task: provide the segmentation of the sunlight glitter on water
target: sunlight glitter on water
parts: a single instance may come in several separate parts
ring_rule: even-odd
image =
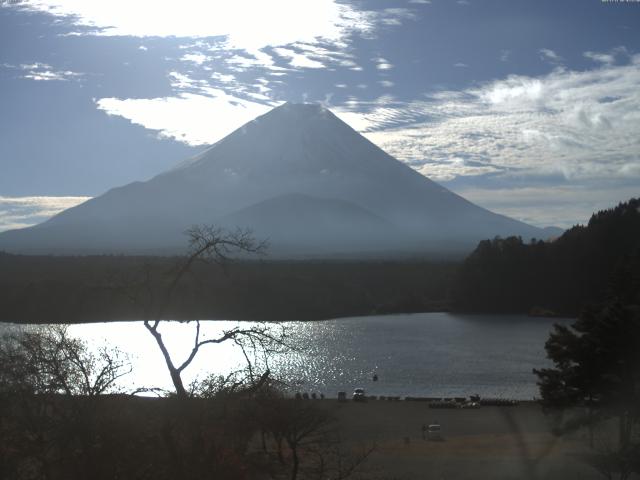
[[[475,393],[521,399],[531,399],[538,395],[532,369],[546,366],[544,344],[554,322],[569,323],[569,319],[555,320],[509,315],[457,315],[445,313],[358,317],[316,322],[287,322],[270,327],[278,330],[284,325],[296,350],[271,356],[269,365],[274,375],[288,383],[290,391],[320,392],[334,398],[339,390],[350,392],[356,387],[364,387],[368,394],[403,396],[464,396]],[[142,386],[171,389],[171,382],[162,356],[154,340],[140,321],[73,325],[68,328],[72,335],[83,339],[94,348],[106,345],[116,347],[130,357],[134,371],[124,379],[122,386],[129,389]],[[213,373],[224,375],[245,365],[242,351],[230,342],[217,345],[206,345],[184,373],[185,384]],[[188,356],[194,341],[195,323],[162,322],[161,332],[176,363],[180,363]],[[262,324],[252,322],[218,321],[202,321],[202,338],[214,338],[237,326],[248,327]],[[373,383],[373,373],[377,373],[379,381]]]

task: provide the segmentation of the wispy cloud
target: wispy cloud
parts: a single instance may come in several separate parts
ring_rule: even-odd
[[[592,60],[595,62],[607,65],[614,64],[619,56],[625,58],[629,56],[629,53],[625,47],[619,46],[607,52],[598,52],[588,51],[583,53],[584,57]]]
[[[0,231],[3,231],[31,226],[41,222],[66,209],[77,205],[91,198],[92,197],[74,197],[66,196],[62,197],[46,196],[10,197],[6,197],[0,196]]]
[[[393,69],[394,66],[386,59],[382,57],[377,57],[372,59],[372,60],[375,64],[376,68],[379,70],[388,70]]]
[[[274,48],[273,51],[278,55],[289,60],[289,64],[293,67],[304,68],[324,68],[324,64],[318,61],[313,59],[306,55],[298,53],[292,49],[286,48]]]
[[[230,70],[240,72],[254,70],[257,75],[263,74],[260,70],[281,74],[298,69],[337,67],[358,71],[363,69],[348,51],[349,45],[355,36],[371,39],[376,37],[376,29],[382,26],[401,25],[404,20],[417,18],[409,8],[390,8],[379,10],[365,10],[338,0],[315,0],[309,3],[296,0],[276,0],[267,2],[260,0],[202,2],[198,0],[184,0],[178,3],[149,0],[96,2],[69,0],[31,0],[12,4],[10,8],[41,12],[64,18],[67,23],[78,26],[77,35],[128,36],[141,37],[179,37],[189,41],[180,60],[188,64],[187,68],[202,71]],[[52,74],[42,74],[37,79],[53,78]],[[272,52],[286,61],[275,61]]]
[[[387,8],[374,14],[372,12],[372,19],[374,24],[377,23],[389,26],[398,26],[402,25],[404,21],[408,20],[412,21],[417,19],[417,15],[413,10],[406,8]]]
[[[628,199],[638,195],[637,188],[633,186],[618,186],[614,189],[605,186],[585,185],[559,185],[533,186],[502,188],[473,186],[460,187],[454,186],[449,187],[466,199],[491,210],[539,227],[556,226],[563,228],[569,228],[577,224],[586,224],[593,213],[601,209],[609,208],[618,201]]]
[[[201,65],[208,61],[210,57],[200,52],[196,52],[194,53],[189,53],[182,56],[181,60],[194,63],[197,65]]]
[[[563,58],[553,50],[545,48],[539,50],[540,55],[542,59],[551,63],[555,64],[559,64],[563,62]]]
[[[57,69],[48,64],[36,62],[37,63],[15,65],[6,63],[0,65],[4,69],[16,71],[18,76],[21,78],[37,81],[61,81],[78,80],[82,78],[84,74],[67,70],[63,70]]]
[[[399,102],[391,97],[382,97],[374,102],[348,101],[338,113],[377,144],[426,175],[441,180],[450,180],[458,176],[492,173],[526,175],[550,175],[567,180],[640,178],[640,157],[637,136],[640,124],[640,55],[634,55],[623,65],[607,65],[587,71],[556,70],[547,75],[538,77],[512,76],[462,91],[441,91],[412,102]]]

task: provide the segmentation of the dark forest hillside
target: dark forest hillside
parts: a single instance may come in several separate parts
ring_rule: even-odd
[[[454,309],[462,311],[503,312],[529,312],[539,314],[576,315],[584,305],[602,300],[606,297],[611,284],[615,279],[625,289],[637,289],[640,272],[640,199],[632,199],[613,208],[594,213],[586,226],[574,226],[553,242],[533,241],[526,243],[520,237],[498,238],[482,241],[461,266],[452,286],[452,300]]]
[[[457,263],[408,260],[383,262],[351,262],[347,261],[317,262],[233,261],[224,269],[217,265],[199,263],[180,284],[166,310],[166,319],[310,320],[366,314],[432,311],[445,309],[447,292]],[[175,267],[180,259],[168,257],[98,256],[71,257],[10,255],[0,253],[0,321],[24,323],[67,323],[143,319],[143,309],[131,300],[141,279],[148,273],[152,281],[152,293],[156,298],[164,292],[175,273]]]

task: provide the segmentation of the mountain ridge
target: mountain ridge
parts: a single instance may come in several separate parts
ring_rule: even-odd
[[[43,252],[85,250],[105,253],[145,249],[179,249],[185,240],[182,233],[193,224],[218,222],[241,210],[284,195],[297,193],[307,197],[338,200],[360,208],[387,221],[390,226],[356,235],[342,246],[336,241],[333,252],[358,254],[358,250],[377,240],[381,251],[432,249],[446,249],[455,243],[469,250],[480,240],[498,235],[520,235],[524,237],[544,237],[543,230],[489,211],[470,202],[432,181],[395,159],[357,132],[327,109],[319,105],[286,103],[242,126],[201,153],[144,182],[136,182],[112,189],[102,195],[63,212],[35,227],[0,234],[0,247],[9,251],[26,250]],[[307,245],[299,244],[297,250],[317,254],[321,245],[307,241]],[[313,237],[312,224],[304,219],[309,238]],[[291,218],[292,233],[300,219]],[[338,213],[334,208],[338,234]],[[317,229],[318,238],[322,238],[323,231]],[[322,229],[333,228],[326,223]],[[288,243],[296,243],[293,236]]]

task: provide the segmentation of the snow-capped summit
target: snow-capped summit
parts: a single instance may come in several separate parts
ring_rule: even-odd
[[[154,251],[179,249],[186,242],[182,233],[193,224],[203,223],[253,228],[256,236],[269,238],[274,254],[359,254],[365,252],[404,252],[435,251],[453,247],[470,248],[479,240],[499,235],[545,236],[541,230],[477,206],[437,184],[390,156],[320,105],[285,103],[239,128],[198,155],[149,180],[115,188],[102,195],[63,212],[35,227],[0,234],[0,248],[8,251],[71,252]]]

